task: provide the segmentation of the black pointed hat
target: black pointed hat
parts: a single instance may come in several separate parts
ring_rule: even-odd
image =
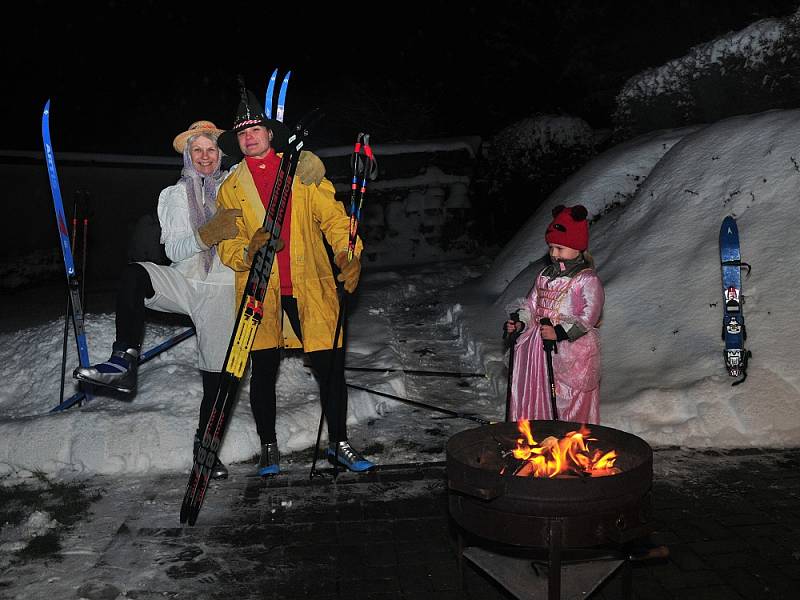
[[[232,128],[221,134],[218,139],[218,145],[226,155],[236,158],[242,158],[242,153],[239,147],[237,133],[252,126],[261,125],[272,131],[273,135],[271,143],[271,147],[277,152],[284,152],[288,146],[289,130],[282,122],[267,118],[261,105],[251,91],[241,86],[241,97]]]

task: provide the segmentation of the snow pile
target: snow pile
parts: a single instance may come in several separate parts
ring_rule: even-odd
[[[190,338],[141,366],[137,393],[133,397],[113,393],[86,404],[81,409],[48,414],[58,400],[63,321],[58,319],[45,324],[0,336],[0,357],[6,374],[4,390],[0,396],[2,415],[0,422],[0,465],[5,465],[1,472],[19,477],[29,470],[59,475],[143,473],[154,470],[188,470],[191,464],[191,449],[203,387],[196,366],[196,338]],[[317,383],[298,355],[282,360],[277,387],[280,407],[277,420],[278,442],[283,451],[302,449],[314,444],[320,413]],[[227,432],[221,455],[223,462],[248,460],[259,452],[260,444],[249,407],[249,375],[247,371],[240,387],[239,399]],[[86,327],[91,362],[108,359],[115,329],[113,315],[103,314],[88,317]],[[354,423],[377,415],[374,400],[362,392],[350,393],[348,423]],[[150,348],[180,331],[182,327],[148,324],[143,347]],[[74,343],[70,341],[67,365],[78,364]],[[65,397],[78,390],[69,372]],[[355,343],[353,352],[369,352]]]
[[[585,203],[593,220],[590,245],[607,292],[601,335],[603,346],[602,423],[638,434],[654,444],[730,447],[751,446],[768,447],[795,446],[800,440],[800,374],[795,366],[800,344],[794,325],[795,283],[800,277],[800,264],[796,259],[797,192],[800,182],[797,140],[800,133],[800,111],[775,111],[728,119],[709,126],[648,135],[615,148],[596,158],[560,187],[501,252],[479,289],[494,301],[496,320],[483,335],[494,335],[509,301],[526,294],[541,263],[530,265],[547,253],[543,235],[553,205]],[[724,368],[721,335],[722,312],[718,238],[721,221],[729,213],[738,219],[743,259],[752,265],[752,276],[744,282],[744,312],[748,335],[746,346],[754,352],[746,382],[734,388]],[[484,358],[487,363],[504,360],[495,346]],[[485,306],[475,320],[477,332],[487,322]]]

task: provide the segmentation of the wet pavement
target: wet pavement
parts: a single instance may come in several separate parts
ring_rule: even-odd
[[[514,597],[468,561],[459,566],[458,529],[448,516],[445,464],[440,461],[382,467],[378,472],[360,475],[344,473],[334,481],[330,475],[311,481],[308,476],[308,454],[287,457],[286,472],[269,481],[252,476],[252,464],[232,464],[230,479],[213,483],[196,526],[180,526],[177,513],[185,484],[185,475],[91,481],[102,494],[90,517],[75,526],[61,542],[66,551],[59,561],[18,566],[0,577],[0,598],[28,598],[153,599],[157,598],[374,599],[501,599]],[[669,558],[631,563],[634,599],[796,599],[800,568],[800,450],[691,451],[683,449],[662,449],[655,451],[654,533],[639,544],[668,546]],[[600,584],[591,599],[621,598],[622,580],[619,571]],[[75,584],[75,569],[83,570],[79,585]]]

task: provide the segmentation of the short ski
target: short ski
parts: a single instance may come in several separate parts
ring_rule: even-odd
[[[731,215],[724,219],[720,230],[719,243],[722,278],[723,300],[723,315],[722,338],[725,344],[724,355],[725,366],[730,376],[741,378],[732,385],[737,385],[745,380],[748,359],[752,354],[744,348],[746,334],[743,311],[742,284],[741,268],[750,269],[749,265],[741,261],[738,229],[736,221]]]
[[[180,522],[194,525],[202,506],[213,466],[217,457],[238,390],[263,313],[263,304],[294,176],[302,149],[310,128],[320,117],[319,111],[315,110],[301,120],[290,137],[287,150],[283,154],[276,179],[267,208],[263,226],[271,235],[270,241],[255,254],[238,311],[220,379],[215,401],[195,458],[180,513]]]

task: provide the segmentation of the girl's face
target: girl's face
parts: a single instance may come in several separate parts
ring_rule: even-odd
[[[553,261],[566,261],[575,259],[580,255],[580,251],[564,246],[556,244],[549,244],[549,255]]]

